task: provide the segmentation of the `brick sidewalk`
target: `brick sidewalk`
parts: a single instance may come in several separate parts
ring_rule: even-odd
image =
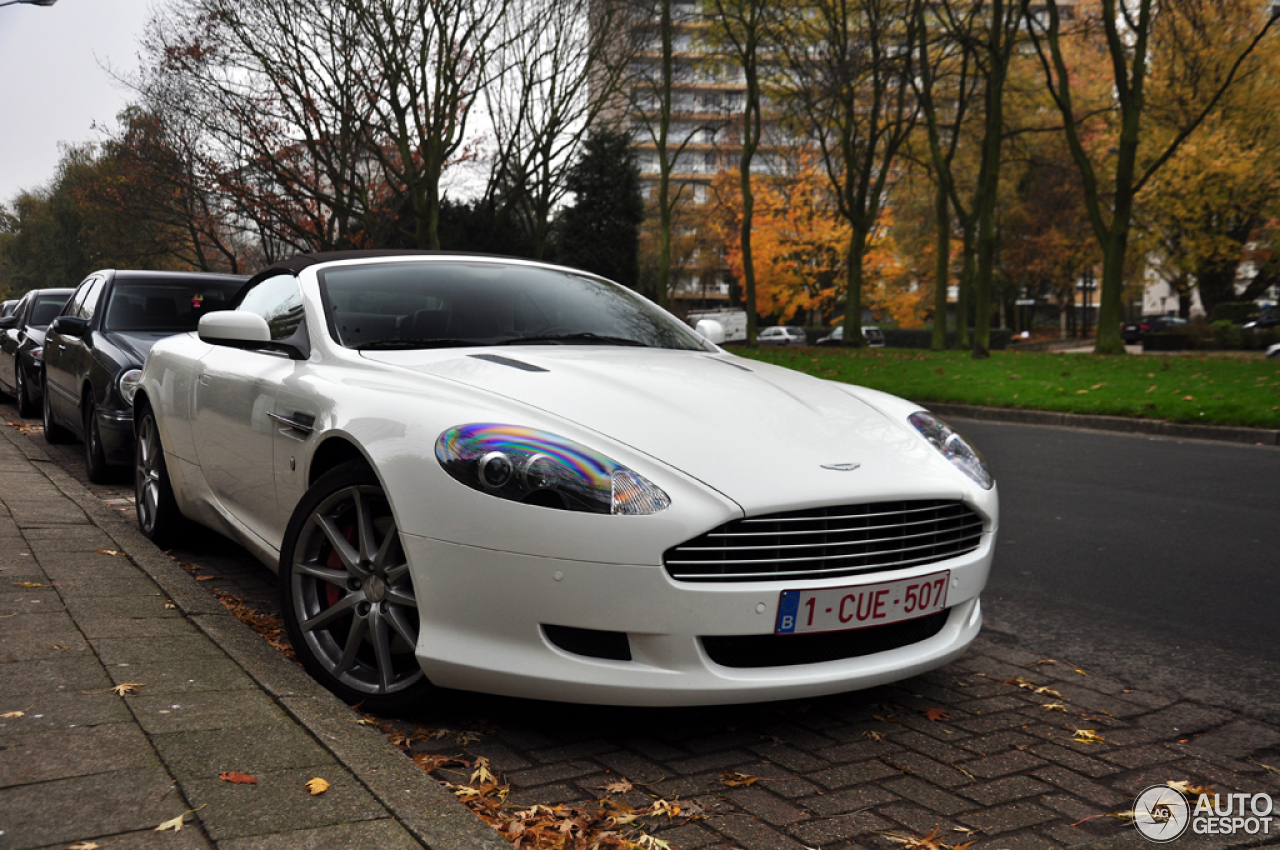
[[[639,808],[657,797],[679,800],[686,816],[649,822],[645,828],[680,850],[755,850],[899,846],[885,833],[924,835],[933,830],[949,845],[970,841],[978,848],[1149,847],[1132,826],[1104,815],[1133,808],[1135,794],[1148,786],[1183,780],[1221,792],[1268,793],[1280,799],[1280,775],[1264,766],[1280,767],[1280,729],[1273,716],[1258,717],[1206,704],[1175,692],[1139,689],[1096,668],[1079,673],[1067,657],[1045,662],[1052,650],[988,629],[960,661],[895,686],[808,701],[699,709],[635,710],[566,705],[447,692],[415,716],[392,721],[418,752],[488,758],[511,786],[510,803],[519,806],[587,803],[602,797],[604,784],[626,777],[636,787],[620,798]],[[237,592],[262,609],[274,606],[275,577],[241,551],[211,538],[172,553],[209,580],[198,586]],[[1188,834],[1173,845],[1191,848],[1280,845],[1280,835],[1218,839]],[[727,770],[759,777],[751,785],[731,787],[720,780]],[[103,498],[127,509],[127,489],[94,488]],[[1075,741],[1077,730],[1094,730],[1099,743]],[[441,771],[437,777],[459,783],[459,775]]]

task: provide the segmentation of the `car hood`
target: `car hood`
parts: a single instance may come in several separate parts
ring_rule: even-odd
[[[125,358],[140,366],[144,363],[148,353],[157,341],[173,335],[179,332],[131,331],[108,331],[102,335],[112,344],[117,347]]]
[[[770,508],[912,498],[962,498],[966,480],[903,419],[893,417],[854,395],[851,388],[771,365],[720,354],[675,351],[565,346],[502,348],[501,353],[365,352],[368,359],[461,383],[490,394],[531,406],[596,432],[684,472],[738,502],[749,513],[767,512]],[[518,409],[512,409],[513,424],[521,424]]]

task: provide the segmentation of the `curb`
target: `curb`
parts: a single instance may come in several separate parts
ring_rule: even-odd
[[[942,403],[931,404],[922,402],[930,411],[940,415],[986,421],[1052,426],[1127,433],[1183,439],[1191,439],[1268,446],[1280,446],[1280,430],[1225,426],[1202,426],[1116,416],[1073,414],[1048,411],[987,407]]]
[[[433,850],[506,850],[510,845],[393,745],[377,729],[357,724],[351,709],[285,657],[274,650],[147,538],[127,519],[95,497],[29,439],[25,439],[5,423],[0,424],[6,438],[131,559],[134,564],[154,580],[183,615],[227,654],[255,683],[362,784],[415,838]]]

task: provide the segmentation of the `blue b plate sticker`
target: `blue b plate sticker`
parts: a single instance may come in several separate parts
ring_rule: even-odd
[[[796,590],[790,590],[781,592],[778,616],[775,629],[775,634],[791,634],[795,631],[800,598],[800,592]]]

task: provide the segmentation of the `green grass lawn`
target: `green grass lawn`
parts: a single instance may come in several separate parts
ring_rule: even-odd
[[[1280,428],[1280,361],[1245,357],[1197,355],[1135,355],[1106,357],[1080,353],[994,352],[988,360],[973,361],[967,352],[934,352],[903,349],[763,348],[735,348],[733,352],[824,378],[867,386],[923,403],[936,402],[1148,418],[1175,422]]]

